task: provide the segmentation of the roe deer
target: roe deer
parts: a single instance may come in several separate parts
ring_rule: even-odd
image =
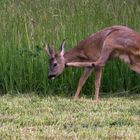
[[[132,70],[140,74],[140,36],[137,32],[125,26],[114,25],[116,26],[109,27],[95,33],[88,37],[73,48],[66,52],[64,52],[65,41],[63,41],[59,52],[56,53],[53,47],[47,45],[45,49],[49,57],[49,71],[48,78],[51,79],[61,74],[65,68],[67,66],[84,67],[85,69],[79,81],[78,87],[76,93],[74,97],[74,101],[75,100],[79,97],[80,91],[82,87],[93,70],[94,68],[95,72],[95,101],[98,102],[100,85],[101,81],[102,74],[102,70],[108,60],[115,58],[118,58],[127,63],[131,70]]]

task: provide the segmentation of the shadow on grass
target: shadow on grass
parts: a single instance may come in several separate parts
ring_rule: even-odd
[[[10,91],[6,93],[0,92],[0,96],[9,95],[12,97],[14,97],[22,95],[26,95],[30,96],[34,95],[39,97],[41,98],[45,98],[53,96],[54,97],[58,97],[70,99],[74,100],[73,99],[75,92],[74,90],[68,91],[69,90],[65,91],[62,91],[64,92],[57,90],[53,89],[51,90],[46,91],[48,92],[36,91],[30,91],[24,92],[14,91]],[[140,92],[137,90],[129,90],[129,91],[107,92],[100,92],[100,96],[99,94],[100,100],[108,98],[108,99],[111,98],[125,98],[131,100],[139,100],[140,98]],[[80,98],[82,97],[88,99],[94,99],[94,93],[93,93],[89,91],[89,92],[85,94],[85,92],[81,92],[80,97]]]
[[[125,98],[131,100],[139,100],[140,98],[140,92],[136,91],[124,91],[120,92],[101,92],[99,96],[100,100],[104,99],[108,98],[106,99],[113,98]],[[76,91],[64,92],[62,93],[58,91],[56,92],[52,92],[48,94],[46,92],[45,94],[41,92],[35,92],[35,94],[42,98],[50,97],[51,96],[56,97],[54,96],[58,97],[65,98],[73,100],[73,99],[75,92]],[[82,92],[81,93],[79,98],[91,99],[95,99],[94,98],[95,95],[92,93],[84,94],[86,93]]]
[[[140,97],[140,92],[136,91],[122,91],[120,92],[113,92],[103,93],[99,94],[102,95],[99,97],[104,98],[117,98],[115,97],[126,98],[132,100],[138,100]]]

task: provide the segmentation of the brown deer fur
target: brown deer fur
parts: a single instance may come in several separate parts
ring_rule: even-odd
[[[78,98],[82,87],[89,76],[93,70],[94,68],[95,72],[95,101],[98,102],[99,96],[99,92],[102,74],[102,70],[106,63],[111,59],[118,58],[126,63],[127,63],[131,70],[132,70],[140,74],[140,36],[138,33],[131,29],[125,26],[115,26],[109,27],[95,33],[88,37],[73,48],[66,52],[64,52],[64,50],[65,40],[62,44],[61,47],[61,51],[56,53],[53,48],[49,46],[45,48],[49,57],[49,78],[52,78],[61,74],[66,66],[82,67],[86,67],[79,81],[78,87],[76,93],[74,97],[75,101]]]

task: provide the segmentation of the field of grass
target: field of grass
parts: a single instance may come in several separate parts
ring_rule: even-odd
[[[69,98],[65,97],[51,96],[38,96],[33,93],[32,94],[16,95],[5,95],[0,98],[0,139],[3,140],[65,140],[100,140],[140,140],[140,135],[139,131],[140,129],[140,94],[126,94],[103,95],[99,104],[94,104],[91,99],[85,97],[75,102]]]
[[[48,81],[47,77],[48,69],[47,56],[44,51],[44,43],[54,43],[57,50],[58,49],[62,40],[67,37],[66,50],[67,50],[75,46],[80,41],[89,35],[105,27],[117,24],[126,25],[140,33],[140,0],[21,0],[0,0],[0,140],[14,140],[18,139],[23,140],[38,140],[42,139],[63,140],[63,139],[70,140],[84,139],[91,140],[101,139],[106,140],[139,140],[140,138],[140,80],[140,75],[137,74],[129,70],[125,64],[118,61],[109,62],[105,68],[102,80],[101,91],[101,102],[98,104],[94,104],[91,99],[93,95],[94,88],[93,84],[94,76],[91,76],[88,80],[82,91],[82,98],[76,102],[71,99],[75,92],[79,78],[83,69],[67,68],[64,73],[53,81]]]

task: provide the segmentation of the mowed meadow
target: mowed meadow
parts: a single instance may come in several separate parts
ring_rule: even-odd
[[[57,139],[55,140],[64,139],[112,139],[140,139],[139,129],[140,131],[140,76],[134,72],[130,71],[127,65],[117,60],[108,62],[108,63],[104,70],[101,87],[101,102],[98,104],[94,104],[91,99],[94,95],[94,73],[87,81],[81,93],[82,98],[75,103],[72,99],[76,89],[78,81],[83,71],[83,68],[67,68],[62,75],[51,81],[48,80],[48,60],[47,55],[44,50],[44,44],[47,43],[54,44],[56,49],[58,50],[63,39],[66,39],[66,50],[67,50],[73,47],[79,42],[88,36],[106,27],[114,25],[126,25],[140,33],[140,0],[133,0],[63,0],[1,0],[0,3],[0,96],[0,139],[4,140],[7,139]]]

